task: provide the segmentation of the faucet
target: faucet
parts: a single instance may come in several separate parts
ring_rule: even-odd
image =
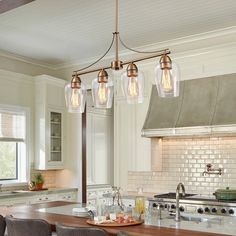
[[[179,222],[180,220],[180,216],[179,201],[180,193],[180,189],[182,189],[182,195],[184,198],[185,194],[185,188],[183,184],[184,183],[180,183],[177,185],[176,192],[176,208],[175,221]]]
[[[202,174],[203,176],[207,174],[209,175],[212,174],[218,175],[222,175],[223,171],[223,168],[219,168],[217,169],[213,168],[213,165],[209,163],[209,164],[206,165],[207,169],[208,170],[205,170]]]

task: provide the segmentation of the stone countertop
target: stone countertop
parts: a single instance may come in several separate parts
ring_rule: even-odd
[[[0,199],[11,198],[19,197],[23,197],[37,195],[51,194],[71,192],[77,192],[78,190],[78,188],[50,188],[46,190],[32,191],[28,190],[4,191],[0,192]]]
[[[205,236],[228,235],[236,235],[235,229],[236,230],[235,226],[236,221],[235,217],[222,217],[223,219],[216,223],[210,221],[200,224],[189,222],[181,222],[176,224],[173,219],[165,219],[161,220],[161,224],[151,225],[143,224],[134,226],[110,227],[105,227],[98,225],[102,228],[107,231],[110,236],[116,236],[118,232],[123,231],[127,232],[130,236],[168,236],[172,235],[179,236]],[[47,221],[51,224],[53,230],[55,230],[55,224],[60,223],[65,224],[69,226],[84,227],[90,226],[86,222],[88,218],[70,216],[66,215],[43,212],[39,211],[39,209],[57,207],[61,206],[70,205],[72,203],[59,201],[60,202],[52,202],[29,205],[20,206],[7,208],[0,208],[0,212],[3,216],[8,215],[13,215],[18,218],[39,218],[43,219]]]
[[[159,227],[163,227],[179,229],[190,230],[220,234],[232,235],[236,235],[236,217],[224,216],[201,215],[187,214],[181,214],[183,218],[180,222],[176,222],[174,218],[175,217],[162,217],[162,219],[155,219],[155,222],[146,222],[146,224],[148,224]]]

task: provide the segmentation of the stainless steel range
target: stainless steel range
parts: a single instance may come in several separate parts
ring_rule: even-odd
[[[215,199],[215,198],[207,196],[203,196],[192,194],[185,194],[185,197],[180,196],[179,204],[179,208],[180,212],[190,213],[203,214],[219,215],[230,216],[236,216],[236,201],[220,201]],[[175,211],[176,207],[176,193],[169,193],[165,194],[155,195],[153,199],[149,199],[149,206],[152,207],[156,207],[160,206],[163,210],[164,209],[171,211],[171,210]]]

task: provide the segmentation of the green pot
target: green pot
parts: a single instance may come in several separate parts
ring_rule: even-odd
[[[219,189],[215,191],[216,192],[212,194],[215,195],[216,199],[219,200],[236,200],[236,189],[229,189],[229,187],[225,188],[227,189]]]

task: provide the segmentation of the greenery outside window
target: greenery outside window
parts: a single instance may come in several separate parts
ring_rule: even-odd
[[[0,105],[0,184],[13,184],[18,183],[27,182],[28,176],[28,157],[27,144],[27,127],[26,123],[28,114],[26,109],[18,107],[4,107]]]

